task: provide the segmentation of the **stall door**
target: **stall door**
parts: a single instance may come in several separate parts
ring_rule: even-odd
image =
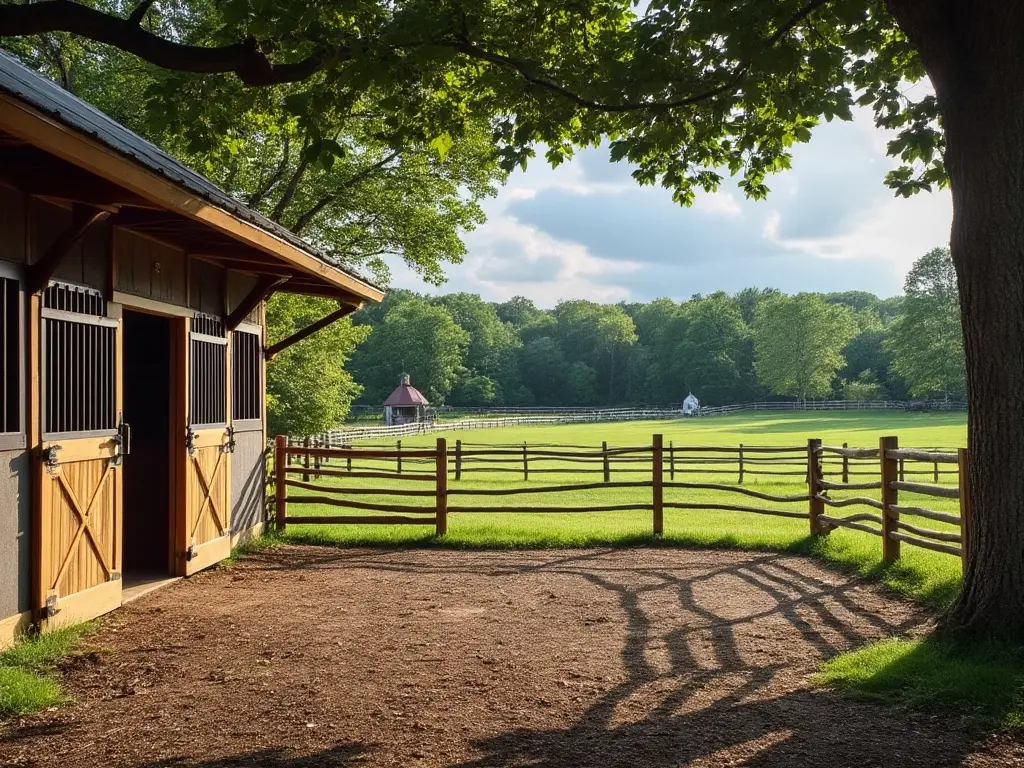
[[[41,555],[38,562],[43,615],[49,625],[61,625],[92,618],[121,605],[121,466],[124,429],[119,420],[121,391],[119,319],[108,316],[106,303],[98,291],[55,282],[44,293],[41,314],[40,384],[43,440],[37,465],[40,511]]]
[[[184,466],[184,525],[179,529],[184,563],[181,571],[188,576],[230,556],[230,453],[233,448],[233,439],[228,423],[228,341],[223,322],[218,318],[198,314],[190,321],[187,368],[189,385],[187,395],[188,424],[186,430]]]

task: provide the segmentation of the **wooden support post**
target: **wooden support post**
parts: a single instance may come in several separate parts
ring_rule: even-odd
[[[282,434],[275,437],[275,465],[274,476],[275,498],[275,519],[277,531],[283,531],[286,526],[286,492],[287,488],[285,484],[287,463],[286,462],[288,442],[288,438]]]
[[[396,459],[396,469],[398,474],[402,474],[402,466],[401,447],[402,445],[401,440],[396,440],[396,450],[397,454]]]
[[[670,441],[669,446],[669,467],[670,481],[674,481],[675,477],[674,443],[674,441]]]
[[[435,470],[436,478],[436,535],[441,536],[447,533],[448,478],[447,459],[447,444],[445,438],[439,437],[436,444],[436,466]]]
[[[899,459],[898,467],[899,481],[904,483],[905,479],[905,459]]]
[[[528,481],[529,477],[528,454],[528,449],[527,444],[524,440],[522,451],[523,467],[523,477],[524,481]]]
[[[608,446],[607,441],[603,441],[602,445],[603,480],[606,484],[610,482],[610,463],[608,453]]]
[[[809,521],[811,535],[823,535],[829,533],[828,529],[823,528],[818,518],[824,513],[824,503],[817,495],[822,492],[821,483],[822,475],[821,452],[822,439],[813,438],[808,440],[807,453],[807,479],[809,498]]]
[[[351,456],[347,456],[346,459],[346,470],[349,472],[353,471],[352,470],[352,460]]]
[[[970,546],[972,522],[972,513],[970,495],[970,485],[968,467],[968,449],[962,448],[957,450],[958,460],[959,483],[960,525],[962,560],[962,570],[966,572],[970,555]]]
[[[462,446],[461,439],[456,439],[455,456],[455,481],[461,481],[462,469]]]
[[[285,437],[287,447],[290,447],[292,443],[291,444],[291,439],[290,435]],[[292,457],[289,453],[287,456],[287,465],[291,467],[292,461]]]
[[[849,483],[849,457],[845,455],[842,458],[842,482],[845,484]],[[848,448],[848,442],[843,442],[842,446],[844,449]]]
[[[310,446],[310,438],[306,437],[303,442],[303,445],[306,450],[303,459],[303,467],[305,471],[303,472],[302,476],[303,482],[308,482],[310,478],[308,471],[310,466],[310,454],[309,450]]]
[[[740,443],[738,453],[738,484],[742,485],[744,478],[744,458],[743,445],[744,444]]]
[[[938,462],[935,462],[933,468],[933,483],[938,484],[940,480],[939,466]]]
[[[902,460],[891,459],[886,457],[886,451],[899,449],[898,438],[894,436],[880,438],[879,447],[882,512],[883,558],[883,563],[892,563],[900,558],[900,541],[892,538],[890,534],[898,530],[897,525],[899,518],[898,512],[891,509],[891,505],[897,505],[899,501],[899,491],[891,487],[892,483],[898,480],[901,475]]]
[[[653,437],[652,464],[652,489],[653,523],[654,534],[658,536],[663,535],[663,435],[656,433]]]

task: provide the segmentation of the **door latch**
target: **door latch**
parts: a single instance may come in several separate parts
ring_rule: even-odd
[[[131,427],[122,419],[119,424],[117,433],[113,439],[115,446],[114,455],[111,460],[111,466],[122,466],[124,456],[129,455],[131,451]]]

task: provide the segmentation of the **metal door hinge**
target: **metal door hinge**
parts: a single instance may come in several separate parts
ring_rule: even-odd
[[[186,562],[190,562],[192,560],[196,557],[195,544],[191,544],[185,551],[185,556]]]
[[[46,618],[51,618],[55,616],[58,611],[57,606],[57,594],[51,594],[47,596],[45,604],[45,614]]]
[[[196,433],[189,424],[186,428],[186,432],[185,443],[187,452],[189,456],[194,456],[196,453],[195,441]]]
[[[109,581],[119,581],[123,578],[121,572],[117,571],[110,571]]]
[[[234,429],[229,424],[226,428],[227,441],[221,445],[221,450],[224,453],[233,453],[236,445]]]
[[[59,467],[58,452],[63,448],[58,444],[47,446],[42,453],[42,457],[48,474],[54,475]]]

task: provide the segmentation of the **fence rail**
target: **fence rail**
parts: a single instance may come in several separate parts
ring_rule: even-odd
[[[655,433],[650,445],[610,447],[509,444],[489,447],[473,445],[469,450],[458,440],[452,448],[442,436],[432,448],[402,449],[401,442],[391,446],[293,446],[282,435],[275,442],[276,523],[280,530],[291,524],[380,524],[433,525],[438,536],[446,533],[449,513],[608,513],[630,511],[650,511],[655,535],[663,533],[664,510],[720,510],[808,520],[811,534],[821,536],[843,527],[881,537],[883,562],[899,559],[902,544],[966,558],[970,521],[965,448],[954,452],[932,449],[899,449],[897,437],[882,437],[878,448],[824,447],[818,439],[809,440],[806,446],[677,446]],[[609,489],[632,489],[642,499],[569,506],[527,502],[537,494],[581,493]],[[523,487],[479,488],[459,484],[469,472],[509,472]],[[767,481],[806,483],[807,492],[793,493],[743,487],[746,476],[767,475]],[[902,493],[958,501],[959,515],[901,502]],[[361,514],[289,515],[295,505],[317,505]],[[941,472],[958,474],[956,486],[940,485],[939,464],[951,464],[954,456],[957,468]],[[375,479],[391,481],[386,487],[364,487],[343,482],[347,479]],[[735,480],[675,479],[689,472],[705,475],[733,475]],[[545,482],[535,477],[548,474],[571,475],[574,481]],[[408,501],[384,503],[358,497],[391,496]],[[519,496],[524,502],[513,507],[492,500]],[[693,491],[719,494],[714,500],[693,499]],[[933,483],[906,481],[916,475],[932,475]],[[952,526],[953,530],[928,527],[917,519]],[[665,492],[685,492],[682,498],[665,499]],[[880,499],[853,492],[878,490]],[[849,479],[871,474],[878,480]],[[402,487],[407,481],[419,487]]]

